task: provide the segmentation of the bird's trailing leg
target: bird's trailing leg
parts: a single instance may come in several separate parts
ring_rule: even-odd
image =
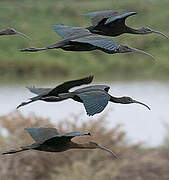
[[[4,155],[9,154],[13,154],[19,152],[27,150],[28,149],[22,149],[18,150],[13,150],[7,151],[1,154]]]
[[[22,52],[35,52],[39,51],[46,50],[46,48],[26,48],[24,49],[19,50]]]
[[[17,109],[21,107],[22,106],[26,105],[35,101],[36,100],[32,100],[27,102],[22,102],[21,104],[17,106]]]

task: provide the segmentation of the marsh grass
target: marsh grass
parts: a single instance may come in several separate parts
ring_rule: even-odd
[[[91,132],[92,136],[90,137],[84,137],[74,138],[73,141],[81,143],[91,141],[97,142],[109,148],[118,154],[119,160],[113,160],[109,154],[100,150],[71,150],[60,153],[52,153],[33,151],[29,151],[11,155],[1,156],[0,159],[0,179],[16,180],[45,180],[47,179],[52,180],[56,179],[63,180],[77,180],[81,179],[84,180],[88,179],[97,180],[103,180],[101,179],[112,180],[168,180],[169,176],[169,153],[168,148],[145,148],[142,143],[139,143],[131,145],[126,138],[125,132],[121,130],[120,124],[114,127],[105,128],[107,125],[106,114],[95,120],[82,122],[80,120],[80,116],[73,116],[60,121],[56,124],[52,124],[49,119],[45,119],[34,115],[33,114],[28,117],[23,116],[20,112],[14,112],[0,118],[1,125],[0,138],[0,142],[1,152],[11,149],[19,148],[19,147],[33,142],[29,135],[24,130],[25,127],[35,126],[56,127],[61,133],[63,132],[80,131]],[[3,133],[5,128],[7,133]]]
[[[22,1],[0,1],[0,14],[1,20],[0,24],[2,29],[10,26],[28,35],[34,40],[28,41],[18,36],[1,36],[0,51],[0,71],[1,79],[11,79],[8,77],[13,77],[23,79],[39,78],[44,75],[50,77],[73,77],[92,73],[99,77],[103,77],[111,79],[128,79],[132,78],[139,79],[150,79],[154,78],[163,79],[168,79],[169,71],[169,63],[168,59],[169,55],[168,46],[168,41],[157,35],[147,35],[143,36],[126,34],[113,38],[118,44],[126,44],[146,51],[154,55],[156,61],[154,62],[146,56],[130,53],[132,54],[124,54],[108,55],[102,52],[97,51],[89,52],[67,52],[60,50],[52,50],[36,53],[23,53],[19,52],[19,49],[27,47],[41,47],[55,42],[61,39],[55,33],[51,26],[53,24],[59,24],[79,26],[85,27],[91,24],[88,17],[81,16],[81,14],[92,11],[105,10],[110,9],[117,10],[121,12],[134,11],[139,12],[136,16],[128,19],[127,23],[133,27],[149,26],[150,27],[168,34],[169,25],[168,24],[168,11],[169,1],[167,0],[160,1],[128,0],[124,2],[121,0],[116,2],[109,0],[104,1],[99,0],[89,1],[81,1],[71,0],[71,5],[69,0],[55,1],[54,0],[48,1],[43,0],[29,1],[26,0]]]

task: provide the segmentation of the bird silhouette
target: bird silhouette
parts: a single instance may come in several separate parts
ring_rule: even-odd
[[[140,34],[141,35],[154,33],[162,35],[164,38],[169,39],[165,34],[159,31],[153,30],[147,27],[143,27],[136,29],[130,28],[132,27],[127,26],[125,22],[127,18],[136,14],[138,13],[134,12],[130,12],[121,14],[116,11],[109,10],[107,11],[103,11],[93,12],[85,14],[84,15],[90,17],[92,21],[92,26],[87,27],[87,28],[90,32],[95,33],[100,35],[113,36],[118,36],[124,33],[136,34]]]
[[[118,53],[122,53],[135,52],[147,55],[153,59],[154,59],[154,57],[148,53],[144,52],[144,51],[133,48],[126,45],[119,45],[114,41],[111,39],[106,38],[100,35],[95,34],[91,33],[88,29],[78,27],[69,26],[55,25],[52,26],[57,34],[63,38],[65,39],[57,43],[41,48],[29,48],[21,49],[21,53],[26,51],[30,52],[34,52],[51,49],[60,48],[67,51],[87,51],[100,50],[106,53],[111,54]]]
[[[33,150],[43,151],[50,152],[62,152],[71,149],[101,149],[108,152],[116,159],[118,158],[116,154],[110,150],[105,147],[98,144],[94,142],[90,142],[81,144],[78,144],[70,140],[73,138],[78,136],[82,136],[91,135],[90,133],[78,132],[74,132],[63,134],[59,134],[57,130],[58,129],[53,128],[39,127],[32,127],[30,128],[25,128],[25,129],[35,141],[36,142],[30,145],[21,147],[21,149],[17,150],[12,150],[2,153],[2,155],[8,154],[12,154],[17,153],[22,151]]]
[[[2,31],[0,31],[0,35],[14,35],[18,34],[30,40],[32,39],[30,38],[26,35],[20,32],[19,32],[12,28],[8,28]]]
[[[31,87],[27,87],[30,91],[38,95],[32,98],[30,98],[30,101],[21,103],[17,108],[21,108],[20,107],[30,103],[34,102],[38,100],[42,100],[48,102],[55,102],[65,100],[59,97],[58,96],[59,93],[65,93],[69,92],[69,89],[86,84],[88,84],[92,82],[94,76],[89,76],[87,77],[75,80],[64,82],[64,83],[59,85],[54,88],[39,88]],[[51,96],[55,96],[55,99],[51,98]]]
[[[41,100],[49,102],[56,102],[65,100],[70,98],[78,102],[83,103],[87,113],[87,115],[92,116],[103,111],[107,105],[109,101],[112,102],[116,103],[125,104],[137,103],[143,105],[149,109],[150,110],[149,106],[141,102],[135,100],[130,97],[125,97],[127,96],[121,97],[117,97],[111,96],[108,92],[110,88],[109,86],[105,85],[92,85],[94,86],[89,86],[82,88],[80,88],[71,92],[65,93],[54,93],[56,92],[52,90],[47,92],[47,94],[43,95],[41,95],[41,94],[35,97],[31,98],[31,101],[21,103],[17,108],[33,102],[39,100]],[[36,95],[37,93],[36,89],[32,89],[32,93],[33,91]]]

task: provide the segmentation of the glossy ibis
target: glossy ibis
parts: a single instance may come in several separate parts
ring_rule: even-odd
[[[98,148],[108,152],[116,159],[118,158],[117,155],[110,150],[105,147],[98,144],[94,142],[90,142],[82,144],[78,144],[70,140],[73,138],[77,136],[81,136],[90,135],[90,133],[78,132],[74,132],[63,134],[59,134],[57,130],[58,129],[53,128],[39,127],[32,127],[30,128],[25,128],[25,129],[35,141],[32,145],[24,146],[19,150],[11,150],[3,153],[3,155],[8,154],[12,154],[23,151],[30,150],[36,150],[50,152],[62,152],[71,149],[96,149]]]
[[[78,102],[83,103],[87,113],[87,115],[92,116],[103,111],[107,105],[109,101],[111,102],[125,104],[137,103],[143,105],[149,109],[150,111],[150,109],[147,105],[143,103],[132,99],[132,98],[124,96],[125,97],[115,97],[111,96],[108,92],[110,88],[109,86],[103,85],[92,85],[94,86],[89,86],[82,88],[80,88],[72,92],[64,93],[52,93],[52,91],[48,92],[45,96],[37,96],[33,98],[30,99],[32,100],[28,102],[24,102],[19,105],[18,108],[27,104],[33,102],[37,100],[41,100],[49,102],[55,102],[65,100],[69,98],[70,98]]]
[[[114,41],[111,39],[109,39],[99,35],[91,33],[90,31],[84,28],[68,26],[57,25],[53,25],[53,27],[56,33],[63,38],[65,39],[61,41],[52,45],[47,46],[43,48],[31,48],[21,49],[22,52],[28,51],[31,52],[36,52],[38,51],[51,49],[60,48],[67,51],[87,51],[100,50],[104,52],[109,54],[120,53],[135,52],[147,55],[154,59],[153,56],[141,50],[136,49],[128,46],[126,45],[119,45]]]
[[[83,15],[89,16],[91,16],[90,17],[92,21],[92,26],[87,27],[88,30],[90,30],[90,32],[95,33],[100,35],[113,36],[118,36],[124,33],[137,34],[141,34],[141,35],[154,33],[159,34],[166,38],[167,39],[169,39],[166,35],[161,32],[153,30],[147,27],[143,27],[141,28],[135,29],[128,27],[125,23],[126,18],[127,18],[138,13],[134,12],[130,12],[122,14],[119,13],[115,11],[110,10],[108,11],[103,11],[93,12],[85,14]]]
[[[2,31],[0,31],[0,35],[14,35],[18,34],[30,40],[32,39],[30,38],[26,35],[20,32],[19,32],[12,28],[8,28]]]
[[[114,103],[127,104],[135,103],[140,104],[144,106],[150,110],[150,107],[143,103],[135,100],[130,97],[125,97],[127,96],[121,97],[117,97],[111,96],[108,92],[110,88],[110,87],[102,85],[93,85],[95,86],[90,86],[83,88],[78,89],[72,92],[67,93],[59,94],[59,97],[64,99],[69,98],[71,98],[76,101],[83,103],[87,113],[87,115],[92,116],[103,111],[107,105],[109,101]]]
[[[59,97],[58,96],[59,93],[68,93],[71,88],[82,85],[91,83],[93,79],[94,76],[89,76],[87,77],[75,80],[64,82],[64,83],[59,85],[54,88],[39,88],[31,87],[27,87],[30,91],[38,95],[38,96],[31,98],[30,101],[21,103],[17,108],[18,108],[27,104],[34,102],[38,100],[42,100],[48,102],[55,102],[64,100],[64,97],[63,99]],[[51,96],[55,96],[55,99],[51,98]]]

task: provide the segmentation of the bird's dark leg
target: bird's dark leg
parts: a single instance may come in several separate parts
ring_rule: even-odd
[[[35,101],[37,100],[33,100],[26,102],[22,102],[21,104],[17,106],[17,109],[21,107],[22,106],[26,105]]]
[[[12,150],[2,153],[2,155],[11,154],[12,154],[24,151],[28,150],[30,149],[21,149],[19,150]]]
[[[21,149],[17,150],[13,150],[7,151],[3,153],[2,154],[2,155],[11,154],[12,154],[24,151],[28,150],[35,149],[37,148],[37,144],[34,143],[34,144],[26,146],[21,147]]]
[[[19,50],[22,52],[35,52],[44,50],[51,49],[60,48],[65,45],[65,41],[61,41],[59,42],[54,44],[41,48],[27,48]]]

